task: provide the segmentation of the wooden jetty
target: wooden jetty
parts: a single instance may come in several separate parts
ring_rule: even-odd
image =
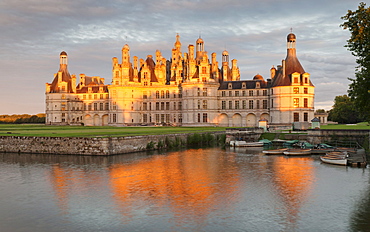
[[[363,149],[358,149],[354,152],[349,151],[348,154],[348,159],[347,165],[353,167],[359,167],[364,168],[367,166],[367,162],[365,150]]]

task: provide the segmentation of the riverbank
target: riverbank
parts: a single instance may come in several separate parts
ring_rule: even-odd
[[[119,137],[96,137],[92,138],[84,137],[44,137],[22,136],[0,136],[0,152],[7,153],[24,153],[47,154],[89,155],[112,155],[130,153],[158,149],[166,147],[187,145],[196,145],[199,143],[209,143],[213,142],[218,143],[224,143],[225,132],[206,132],[202,133],[191,133],[156,135],[131,136]]]

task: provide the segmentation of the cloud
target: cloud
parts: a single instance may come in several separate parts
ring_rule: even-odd
[[[143,58],[159,49],[165,57],[169,60],[176,33],[180,33],[183,50],[186,53],[188,44],[194,44],[196,39],[201,35],[205,42],[205,47],[209,54],[216,52],[219,61],[223,50],[228,49],[231,59],[237,59],[243,79],[251,79],[257,72],[267,78],[272,65],[279,65],[286,55],[286,37],[292,27],[297,37],[297,55],[306,71],[310,73],[316,87],[316,102],[328,102],[337,95],[345,94],[348,83],[347,77],[353,76],[356,61],[344,47],[350,33],[339,27],[342,22],[340,17],[346,14],[347,10],[357,8],[358,2],[345,0],[309,1],[283,0],[278,2],[274,0],[229,0],[166,0],[160,1],[138,0],[114,0],[110,1],[90,0],[1,0],[0,5],[0,66],[2,78],[8,80],[0,88],[1,94],[11,100],[0,100],[2,107],[0,114],[9,113],[38,113],[44,111],[44,83],[52,81],[52,77],[59,67],[59,53],[64,50],[69,54],[69,71],[76,74],[83,73],[105,77],[108,84],[111,79],[111,58],[115,56],[120,57],[121,47],[127,43],[131,46],[131,55]],[[329,88],[327,83],[335,84],[336,88]]]

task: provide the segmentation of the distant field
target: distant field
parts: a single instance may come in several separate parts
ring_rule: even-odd
[[[48,126],[41,124],[42,125],[14,124],[0,124],[0,136],[27,136],[50,137],[107,137],[111,136],[115,137],[126,136],[151,135],[160,134],[187,133],[213,132],[216,131],[223,131],[226,129],[223,127],[111,127],[107,126],[101,127],[67,126]]]
[[[320,126],[322,130],[323,129],[356,129],[363,129],[370,130],[370,126],[368,122],[360,122],[362,123],[354,124],[338,124],[322,125]]]

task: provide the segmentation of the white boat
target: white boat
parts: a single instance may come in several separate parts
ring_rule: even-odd
[[[294,156],[309,155],[311,154],[311,149],[287,149],[289,150],[282,152],[285,154],[283,155]]]
[[[322,162],[330,164],[341,165],[347,165],[347,158],[345,157],[331,157],[321,156],[320,158]]]
[[[321,156],[320,158],[322,162],[330,164],[341,165],[347,165],[347,156],[348,158],[347,152],[330,152],[325,155],[326,156]]]
[[[260,147],[264,145],[264,143],[262,142],[254,142],[238,141],[230,141],[230,146],[237,147]]]
[[[289,149],[287,148],[282,148],[280,149],[274,149],[261,151],[265,154],[270,155],[276,155],[283,154],[285,150],[286,151]]]

